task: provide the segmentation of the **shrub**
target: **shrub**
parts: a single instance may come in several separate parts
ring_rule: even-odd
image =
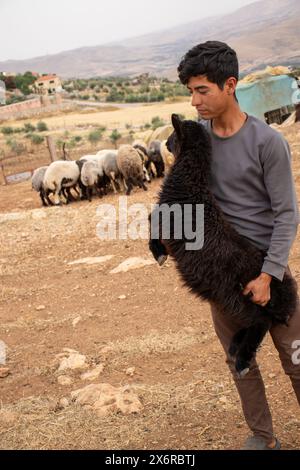
[[[37,130],[40,132],[47,131],[48,129],[48,128],[45,122],[41,121],[40,120],[37,124]]]
[[[165,125],[165,122],[158,116],[156,116],[152,118],[151,122],[152,130],[158,129],[157,128]]]
[[[44,137],[41,136],[37,134],[31,134],[30,137],[31,143],[35,145],[39,145],[44,141]]]
[[[7,127],[3,127],[2,126],[1,131],[3,135],[8,135],[13,134],[14,130],[12,127],[11,127],[5,126]]]
[[[13,153],[17,155],[20,155],[26,151],[26,147],[21,143],[14,139],[8,139],[6,142],[6,143],[10,148]]]
[[[30,123],[25,123],[24,126],[24,132],[27,133],[31,133],[36,130],[35,126],[34,126]]]
[[[90,143],[94,144],[98,143],[101,139],[103,134],[103,130],[100,128],[90,132],[88,136],[88,139]]]
[[[121,133],[119,133],[117,129],[114,129],[110,135],[109,137],[111,141],[115,146],[116,148],[117,144],[117,141],[122,137]]]

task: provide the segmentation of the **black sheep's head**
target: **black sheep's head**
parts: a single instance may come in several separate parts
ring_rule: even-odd
[[[168,139],[166,144],[168,149],[175,157],[176,160],[180,154],[182,150],[194,149],[196,147],[200,146],[206,148],[210,148],[210,139],[208,134],[206,130],[203,125],[195,121],[189,120],[181,120],[177,114],[172,114],[172,124],[174,128],[173,132]]]

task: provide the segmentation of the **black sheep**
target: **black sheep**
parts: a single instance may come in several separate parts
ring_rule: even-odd
[[[229,353],[235,357],[235,367],[241,378],[248,372],[250,363],[265,335],[272,325],[280,323],[288,325],[288,320],[295,310],[297,301],[297,289],[295,281],[286,272],[282,282],[273,277],[271,284],[271,301],[264,307],[253,303],[249,296],[242,295],[242,290],[247,283],[259,276],[266,253],[262,252],[241,235],[226,221],[209,188],[210,176],[211,143],[209,135],[202,124],[192,121],[181,121],[178,116],[173,114],[172,119],[174,130],[167,143],[168,148],[175,156],[175,162],[164,182],[159,197],[159,208],[163,203],[170,207],[176,203],[182,208],[182,216],[170,220],[170,235],[166,240],[162,231],[165,221],[159,222],[158,237],[154,232],[154,224],[152,223],[149,246],[156,260],[162,264],[169,253],[175,260],[177,268],[186,286],[200,298],[216,304],[222,309],[224,315],[233,315],[242,327],[232,339]],[[184,208],[189,203],[192,208],[191,219],[193,230],[196,230],[196,205],[204,204],[204,239],[202,249],[186,250],[186,243],[191,241],[183,234],[181,238],[174,236],[174,221],[183,226]],[[154,211],[149,218],[154,220]]]

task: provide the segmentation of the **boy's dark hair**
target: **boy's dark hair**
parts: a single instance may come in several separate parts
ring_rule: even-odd
[[[239,73],[239,67],[236,52],[225,43],[217,41],[207,41],[207,42],[199,44],[195,46],[187,52],[181,61],[177,69],[181,83],[186,85],[191,77],[201,75],[205,75],[210,82],[217,84],[220,89],[223,89],[226,80],[230,77],[235,77],[238,81]]]

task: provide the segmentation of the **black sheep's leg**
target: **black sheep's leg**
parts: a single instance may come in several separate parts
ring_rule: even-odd
[[[83,185],[83,183],[79,180],[80,196],[80,200],[84,200],[88,199],[87,187]]]
[[[63,186],[59,192],[59,196],[63,195],[63,196],[65,199],[65,204],[69,204],[70,200],[69,202],[68,194],[66,192],[66,188],[64,187]]]
[[[141,188],[142,187],[144,191],[147,191],[148,189],[144,182],[142,180],[141,184]]]
[[[129,196],[133,188],[133,184],[132,183],[131,178],[128,178],[126,181],[127,188],[126,195],[128,195]]]
[[[49,192],[47,189],[44,193],[44,195],[47,201],[49,206],[53,206],[54,204],[50,198],[49,197]]]
[[[160,240],[156,239],[150,239],[149,242],[149,248],[153,255],[153,256],[160,266],[167,260],[168,254],[164,245]]]
[[[140,180],[136,180],[136,185],[143,189],[145,191],[149,190],[148,189],[145,184],[143,180],[142,179]]]
[[[250,363],[254,356],[264,337],[271,326],[271,320],[268,318],[263,318],[262,320],[256,323],[248,328],[238,350],[236,358],[235,367],[240,377],[245,376],[248,372],[250,367]],[[265,316],[265,311],[260,314]]]
[[[86,187],[86,195],[89,202],[91,202],[92,198],[92,188],[90,187]]]
[[[239,347],[247,332],[247,329],[245,328],[241,329],[233,336],[229,349],[229,352],[230,356],[235,357],[238,351]]]
[[[72,194],[71,192],[71,188],[66,188],[67,198],[69,202],[75,202],[76,200]]]
[[[43,192],[42,188],[39,192],[39,193],[42,203],[43,206],[47,207],[48,205],[45,200],[44,190]]]
[[[149,248],[154,258],[161,267],[167,259],[168,253],[166,247],[161,240],[161,223],[157,207],[149,216],[150,231],[149,244]]]
[[[160,163],[159,161],[158,168],[158,176],[160,177],[164,177],[165,166],[163,161],[161,161]]]

